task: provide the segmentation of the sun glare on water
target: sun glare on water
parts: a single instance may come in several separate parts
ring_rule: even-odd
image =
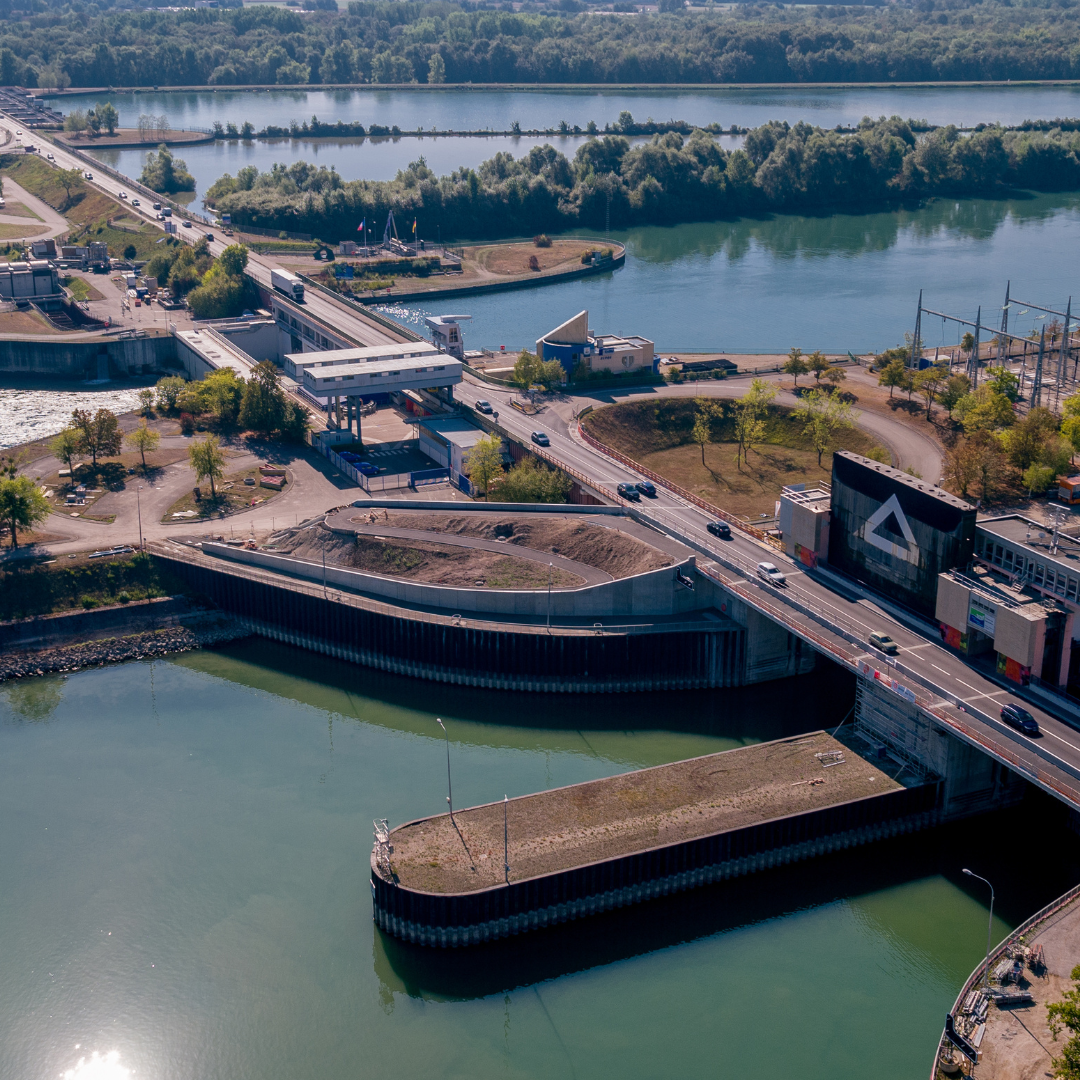
[[[95,1050],[89,1058],[80,1058],[74,1068],[67,1070],[61,1074],[62,1080],[127,1080],[132,1077],[134,1071],[121,1065],[119,1059],[119,1052],[114,1050],[102,1055]]]

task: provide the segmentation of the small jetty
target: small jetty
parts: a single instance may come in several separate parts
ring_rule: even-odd
[[[937,822],[939,786],[889,758],[873,759],[821,731],[570,786],[413,821],[390,830],[378,821],[370,868],[375,920],[384,931],[410,942],[435,947],[458,947],[492,941],[661,896],[931,826]]]

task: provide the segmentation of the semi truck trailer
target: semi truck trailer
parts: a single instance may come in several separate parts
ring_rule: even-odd
[[[271,268],[271,284],[274,289],[281,292],[291,299],[297,302],[303,302],[304,294],[304,286],[302,280],[294,273],[280,268]]]

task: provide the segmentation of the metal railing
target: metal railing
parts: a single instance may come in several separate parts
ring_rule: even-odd
[[[1030,932],[1033,927],[1043,922],[1080,897],[1080,885],[1077,885],[1024,921],[1002,940],[990,953],[988,959],[984,958],[968,977],[956,999],[950,1015],[956,1015],[970,992],[984,975],[990,966],[994,965],[1011,946]],[[929,1079],[936,1080],[943,1050],[952,1045],[943,1029]]]
[[[608,446],[588,433],[579,423],[577,428],[580,436],[586,444],[611,458],[641,474],[699,508],[778,550],[783,550],[780,542],[774,537],[744,522],[739,518],[699,497],[626,455]]]

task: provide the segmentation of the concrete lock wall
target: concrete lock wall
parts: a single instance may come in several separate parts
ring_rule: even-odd
[[[224,544],[203,543],[203,551],[211,556],[262,567],[318,582],[324,581],[335,586],[430,610],[479,613],[544,619],[549,609],[549,597],[546,590],[499,590],[456,588],[410,582],[338,567],[325,567],[286,556],[234,548]],[[711,593],[701,592],[710,599],[702,604],[697,592],[686,589],[677,579],[678,574],[687,577],[694,574],[693,556],[682,563],[628,578],[577,589],[557,589],[550,594],[550,609],[553,617],[587,618],[605,616],[656,617],[693,611],[712,604]]]
[[[373,851],[371,862],[371,883],[375,921],[383,930],[416,944],[438,947],[460,947],[495,940],[712,883],[931,827],[937,823],[938,786],[931,783],[760,823],[470,893],[433,894],[410,889],[383,878]]]
[[[68,379],[95,379],[99,377],[99,357],[107,358],[110,376],[121,376],[163,370],[175,366],[177,356],[174,338],[170,335],[137,337],[120,337],[78,341],[37,338],[30,340],[0,340],[0,372]]]
[[[595,632],[572,629],[468,622],[390,608],[366,601],[340,602],[332,592],[325,598],[305,584],[286,578],[273,582],[255,579],[238,563],[199,564],[158,554],[183,580],[241,621],[251,632],[351,662],[411,677],[484,688],[556,693],[623,692],[712,688],[742,684],[745,630],[727,621],[708,622],[696,629],[657,627],[656,632]]]

